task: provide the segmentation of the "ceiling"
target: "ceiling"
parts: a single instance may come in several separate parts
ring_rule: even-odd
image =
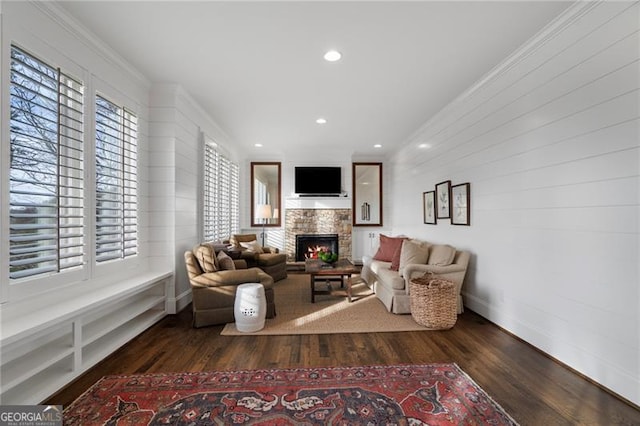
[[[383,156],[405,143],[419,127],[567,8],[570,3],[555,1],[454,1],[365,2],[325,1],[252,2],[184,1],[67,1],[59,4],[152,81],[178,83],[193,96],[235,143],[256,156],[271,154],[311,154],[315,149],[334,150],[354,156]],[[322,57],[328,49],[336,49],[343,54],[341,61],[330,63]],[[326,117],[326,125],[315,124],[317,117]]]

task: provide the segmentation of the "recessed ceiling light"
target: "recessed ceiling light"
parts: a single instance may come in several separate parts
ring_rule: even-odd
[[[375,143],[374,148],[382,148],[382,145],[380,144],[376,144]]]
[[[316,118],[316,123],[319,124],[326,124],[327,122],[328,121],[324,118],[318,118],[317,120]]]
[[[264,146],[262,145],[264,144],[259,143],[255,143],[257,144],[254,144],[254,146],[259,148]]]
[[[417,146],[422,149],[426,149],[431,148],[431,145],[427,143],[422,143]]]
[[[335,50],[330,50],[325,53],[324,58],[326,61],[333,62],[337,61],[341,59],[341,53]]]

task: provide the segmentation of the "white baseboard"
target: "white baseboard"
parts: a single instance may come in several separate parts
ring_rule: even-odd
[[[585,376],[609,391],[634,404],[640,404],[640,378],[631,372],[622,370],[615,365],[594,355],[580,347],[561,345],[551,336],[543,330],[522,321],[513,315],[504,314],[510,310],[500,307],[496,307],[486,301],[467,293],[463,293],[465,306],[508,332],[516,336],[544,353],[548,357]],[[564,348],[561,354],[556,348]],[[605,370],[599,367],[607,363]]]
[[[168,299],[168,314],[175,314],[181,311],[189,305],[192,301],[192,294],[190,289],[185,291],[176,297]]]

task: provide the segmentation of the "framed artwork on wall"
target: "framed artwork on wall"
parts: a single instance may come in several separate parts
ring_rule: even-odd
[[[424,224],[436,224],[437,222],[436,216],[435,197],[435,191],[428,191],[423,193],[423,216]]]
[[[470,183],[462,183],[464,184],[453,185],[451,188],[451,198],[452,206],[451,223],[454,225],[463,225],[470,226]]]
[[[451,181],[447,180],[440,183],[436,184],[436,188],[435,192],[436,198],[436,216],[438,219],[447,218],[451,218],[450,194],[451,190]]]

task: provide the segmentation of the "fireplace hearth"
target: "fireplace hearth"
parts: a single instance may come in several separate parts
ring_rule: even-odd
[[[331,252],[339,254],[339,241],[338,234],[298,234],[296,237],[296,261],[303,261],[309,258],[315,259],[319,251]]]

